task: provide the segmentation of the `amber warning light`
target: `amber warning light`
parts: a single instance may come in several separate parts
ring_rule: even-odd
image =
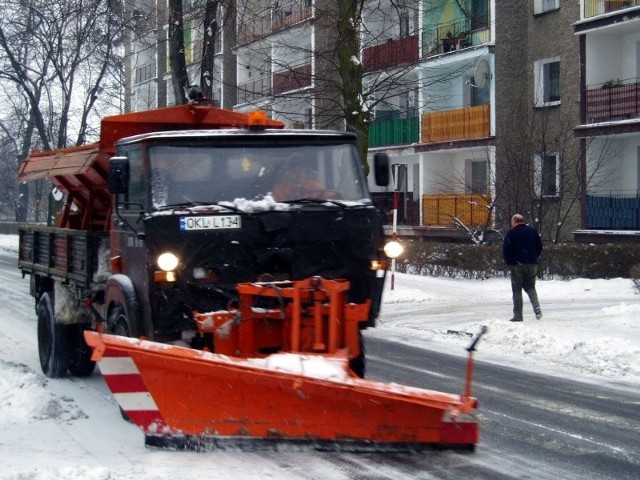
[[[248,124],[249,128],[266,128],[267,120],[266,113],[263,111],[255,111],[250,113],[249,112],[248,120]]]

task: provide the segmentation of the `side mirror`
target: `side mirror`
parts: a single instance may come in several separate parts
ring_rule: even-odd
[[[127,157],[121,157],[115,156],[110,159],[108,177],[108,183],[109,191],[113,194],[126,194],[128,190],[129,176],[129,162]]]
[[[379,186],[388,186],[390,181],[390,175],[389,158],[386,153],[375,153],[374,156],[374,173],[376,184]]]

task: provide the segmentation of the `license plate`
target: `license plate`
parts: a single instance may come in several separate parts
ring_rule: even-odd
[[[218,215],[214,216],[198,216],[180,217],[180,230],[203,230],[226,229],[237,229],[241,228],[241,219],[239,215]]]

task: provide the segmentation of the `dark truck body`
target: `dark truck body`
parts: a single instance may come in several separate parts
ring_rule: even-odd
[[[47,177],[65,194],[65,205],[56,217],[56,227],[28,224],[20,225],[19,269],[31,276],[31,292],[37,304],[40,359],[43,370],[48,376],[85,375],[94,369],[81,333],[89,328],[164,342],[185,340],[191,347],[215,350],[213,339],[194,335],[193,313],[227,309],[238,302],[236,287],[239,282],[297,280],[313,276],[349,280],[349,303],[370,303],[369,319],[364,326],[374,326],[379,311],[386,266],[383,248],[382,214],[370,202],[356,147],[356,136],[347,133],[281,129],[282,123],[263,119],[253,126],[246,115],[202,105],[189,105],[104,118],[98,144],[32,155],[20,169],[21,182]],[[301,155],[310,160],[330,192],[320,198],[273,199],[273,179],[292,168],[291,158]],[[161,269],[157,260],[162,252],[175,254],[180,265],[170,272]]]

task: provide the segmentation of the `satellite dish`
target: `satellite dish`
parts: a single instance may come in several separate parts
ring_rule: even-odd
[[[486,86],[488,81],[491,77],[489,64],[487,60],[480,60],[477,64],[474,73],[474,83],[477,88],[482,89]]]

